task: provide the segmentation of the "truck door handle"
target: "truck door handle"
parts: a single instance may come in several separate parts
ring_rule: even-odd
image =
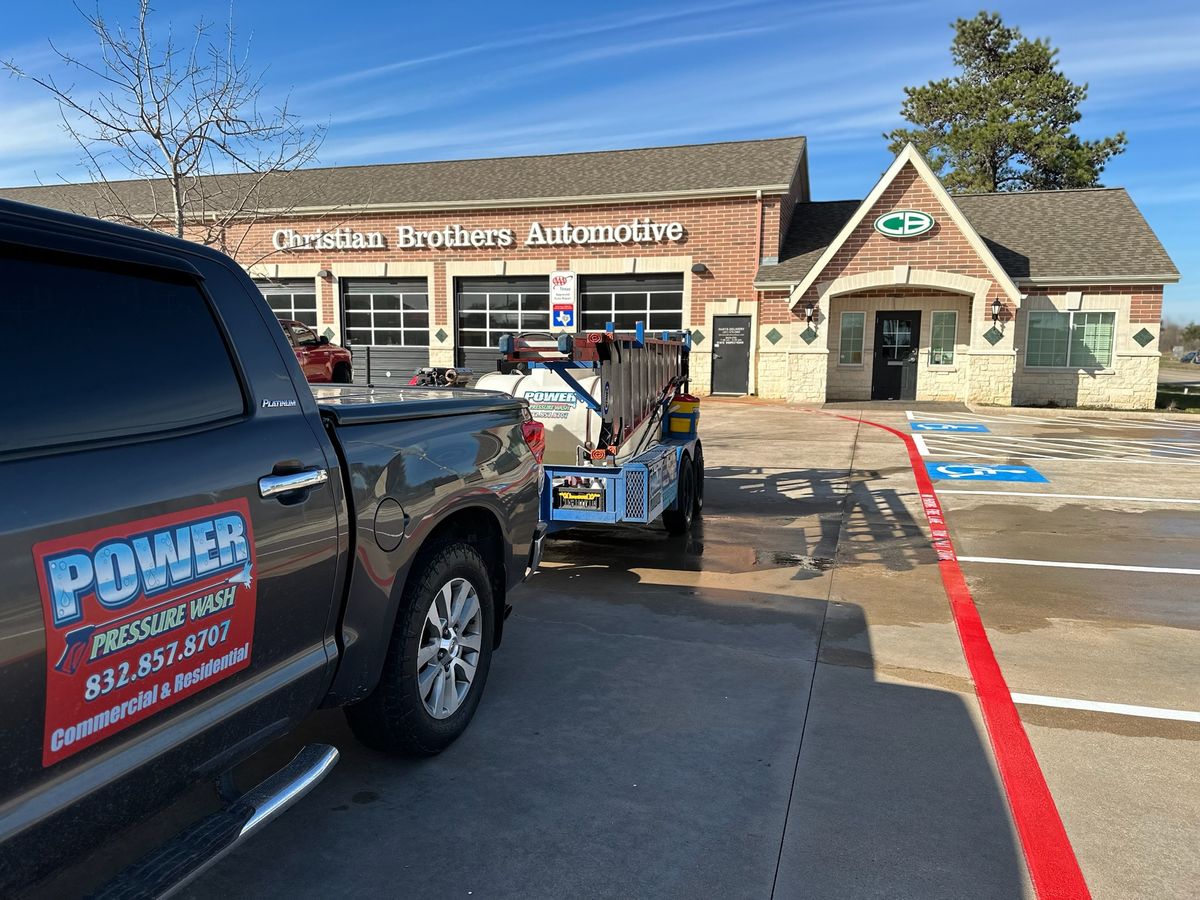
[[[266,498],[276,497],[298,491],[305,491],[326,483],[328,479],[327,470],[322,468],[314,468],[286,474],[274,474],[261,477],[258,483],[261,497]]]

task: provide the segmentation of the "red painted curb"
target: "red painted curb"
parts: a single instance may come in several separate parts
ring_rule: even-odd
[[[1010,693],[959,564],[944,519],[943,512],[922,459],[910,435],[888,426],[860,418],[838,415],[840,419],[867,424],[892,434],[904,441],[930,530],[943,582],[1017,831],[1020,839],[1033,886],[1040,900],[1080,900],[1091,896],[1069,838]]]

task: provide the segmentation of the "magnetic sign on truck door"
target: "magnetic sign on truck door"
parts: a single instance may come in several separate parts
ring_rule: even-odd
[[[248,504],[241,498],[37,543],[32,550],[38,575],[46,631],[47,669],[43,766],[49,766],[132,725],[250,666],[256,603],[254,543]]]

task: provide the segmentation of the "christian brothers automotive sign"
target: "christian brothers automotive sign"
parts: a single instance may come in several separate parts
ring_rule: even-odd
[[[650,218],[635,218],[628,222],[612,225],[581,226],[565,221],[560,225],[548,227],[537,221],[530,223],[523,246],[588,246],[593,245],[679,242],[685,239],[686,230],[680,222],[657,223]],[[436,230],[421,230],[411,225],[398,225],[395,246],[400,249],[456,249],[507,248],[515,245],[518,234],[511,228],[468,228],[455,222]],[[382,249],[388,247],[385,235],[379,231],[364,232],[343,228],[305,233],[285,228],[274,231],[272,242],[276,250],[286,251],[323,250]]]

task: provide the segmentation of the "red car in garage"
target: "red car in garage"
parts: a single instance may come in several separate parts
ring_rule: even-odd
[[[292,320],[279,320],[297,357],[307,381],[311,383],[352,383],[352,357],[350,351],[329,341],[327,337],[317,334],[314,329],[300,322]]]

